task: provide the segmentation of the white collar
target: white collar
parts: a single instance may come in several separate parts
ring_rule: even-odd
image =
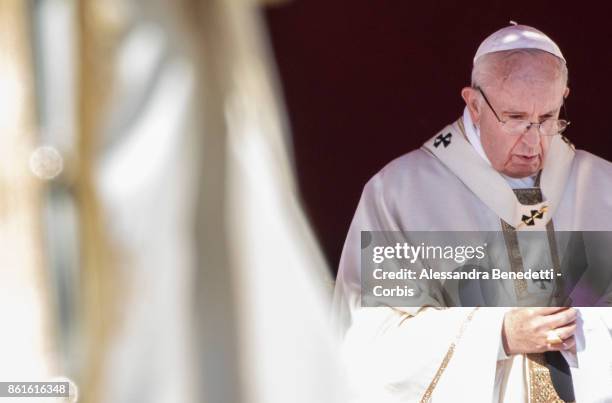
[[[475,150],[487,163],[490,167],[492,165],[486,154],[481,144],[479,129],[473,122],[467,106],[465,106],[463,114],[463,124],[468,140]],[[500,173],[512,189],[533,188],[535,184],[536,175],[520,178],[512,178]]]
[[[541,230],[554,214],[560,202],[572,167],[575,150],[560,136],[553,136],[549,146],[548,155],[544,162],[540,183],[543,199],[541,203],[524,205],[520,203],[506,180],[480,157],[474,148],[463,134],[462,120],[458,120],[437,133],[423,145],[423,149],[429,152],[443,164],[476,195],[479,199],[499,216],[504,221],[514,227],[529,230]],[[538,218],[528,222],[530,218]]]

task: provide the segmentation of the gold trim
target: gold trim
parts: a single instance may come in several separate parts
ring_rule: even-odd
[[[534,205],[543,202],[542,194],[540,188],[534,187],[536,188],[513,189],[518,201],[524,205]]]
[[[510,264],[510,268],[512,272],[523,272],[522,256],[520,251],[517,233],[515,229],[509,224],[502,220],[501,219],[502,226],[502,230]],[[513,281],[516,294],[518,299],[522,299],[526,296],[528,287],[527,282],[524,278],[520,278]]]
[[[552,296],[555,300],[553,304],[555,306],[571,306],[571,298],[563,294],[565,291],[565,282],[563,276],[558,276],[557,273],[561,272],[561,266],[554,226],[552,218],[546,225],[549,246],[552,260],[555,279],[555,288]]]
[[[464,332],[467,325],[472,319],[474,314],[480,308],[476,307],[475,309],[471,311],[463,322],[459,331],[455,339],[451,344],[442,362],[436,372],[432,380],[421,399],[419,403],[426,403],[431,401],[431,397],[440,379],[447,367],[454,353],[456,346],[460,340]]]
[[[523,272],[522,258],[519,247],[518,238],[515,230],[521,227],[519,224],[516,229],[501,219],[502,228],[512,272]],[[522,204],[527,205],[534,205],[542,202],[543,199],[541,189],[537,188],[517,189],[513,189],[518,201]],[[514,282],[515,291],[518,299],[525,297],[527,290],[527,281],[524,279],[516,279]],[[536,180],[539,183],[539,174]],[[546,209],[545,205],[542,209]]]
[[[528,403],[566,403],[559,398],[552,382],[549,369],[546,365],[544,354],[525,354],[528,364]],[[524,271],[523,264],[518,244],[517,230],[501,219],[502,227],[512,271]],[[523,204],[528,205],[541,203],[543,199],[541,189],[538,187],[526,189],[514,189],[518,201]],[[546,225],[549,249],[556,274],[560,269],[560,262],[552,218]],[[518,299],[527,294],[527,281],[515,280],[514,284]],[[556,281],[555,305],[560,299],[560,293],[563,289],[563,284],[559,277],[555,275]],[[545,205],[542,209],[546,209]]]
[[[429,305],[424,305],[420,307],[419,307],[416,312],[412,313],[404,311],[405,310],[398,309],[395,307],[389,307],[393,310],[397,312],[401,315],[402,318],[397,325],[398,327],[400,326],[407,320],[417,316],[420,313],[427,309],[435,309],[439,310],[442,309],[447,309]]]
[[[531,354],[526,354],[528,362],[529,378],[528,384],[529,392],[528,399],[529,403],[567,403],[559,397],[553,385],[549,369],[546,365],[546,361],[543,353],[533,353]]]
[[[75,181],[75,195],[79,216],[80,250],[80,282],[81,318],[80,323],[83,340],[83,368],[80,372],[78,380],[88,403],[97,403],[101,401],[104,371],[113,333],[120,325],[119,308],[125,292],[121,288],[120,274],[115,267],[115,248],[107,231],[106,215],[95,182],[95,162],[101,149],[100,134],[105,122],[104,118],[115,83],[112,66],[115,60],[115,53],[118,47],[122,22],[120,2],[113,0],[99,2],[92,0],[84,0],[75,4],[75,14],[78,39],[78,105],[76,150],[77,154],[76,164],[78,175]]]
[[[463,116],[456,121],[461,133],[468,143],[469,143],[469,140],[466,133],[465,128],[463,121]]]

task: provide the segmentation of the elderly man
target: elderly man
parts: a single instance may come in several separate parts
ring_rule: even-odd
[[[567,64],[558,46],[543,33],[531,27],[513,24],[492,34],[481,44],[474,58],[472,85],[460,91],[466,106],[462,117],[427,141],[422,147],[391,162],[366,184],[346,241],[336,284],[335,313],[346,331],[344,344],[354,401],[441,402],[612,402],[612,325],[609,308],[447,308],[415,307],[362,307],[360,268],[360,231],[502,231],[507,240],[509,267],[522,270],[521,250],[512,250],[512,240],[522,230],[539,230],[552,236],[559,231],[587,231],[608,230],[612,225],[612,199],[608,190],[612,184],[612,164],[589,153],[576,150],[562,133],[570,124],[562,114],[564,101],[569,94]]]

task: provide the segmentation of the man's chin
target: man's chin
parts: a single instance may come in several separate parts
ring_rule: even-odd
[[[513,163],[506,169],[502,173],[507,176],[514,178],[524,178],[536,174],[541,168],[541,159],[538,155],[534,161],[530,162],[523,161],[518,158],[513,158]]]
[[[539,166],[537,168],[525,169],[526,168],[520,169],[516,169],[504,172],[501,172],[505,175],[509,177],[518,179],[527,177],[532,176],[538,173],[540,169]]]

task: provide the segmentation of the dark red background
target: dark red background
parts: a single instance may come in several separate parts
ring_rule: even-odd
[[[290,119],[299,184],[306,209],[332,268],[336,270],[344,239],[363,186],[368,179],[390,160],[419,146],[443,126],[459,117],[464,106],[459,91],[469,83],[472,58],[479,44],[487,35],[508,24],[509,19],[538,28],[555,40],[568,60],[571,93],[567,103],[567,111],[572,124],[566,133],[577,146],[612,161],[611,130],[612,116],[609,99],[612,89],[612,19],[603,2],[473,1],[469,2],[386,0],[296,0],[266,9],[266,17]]]

